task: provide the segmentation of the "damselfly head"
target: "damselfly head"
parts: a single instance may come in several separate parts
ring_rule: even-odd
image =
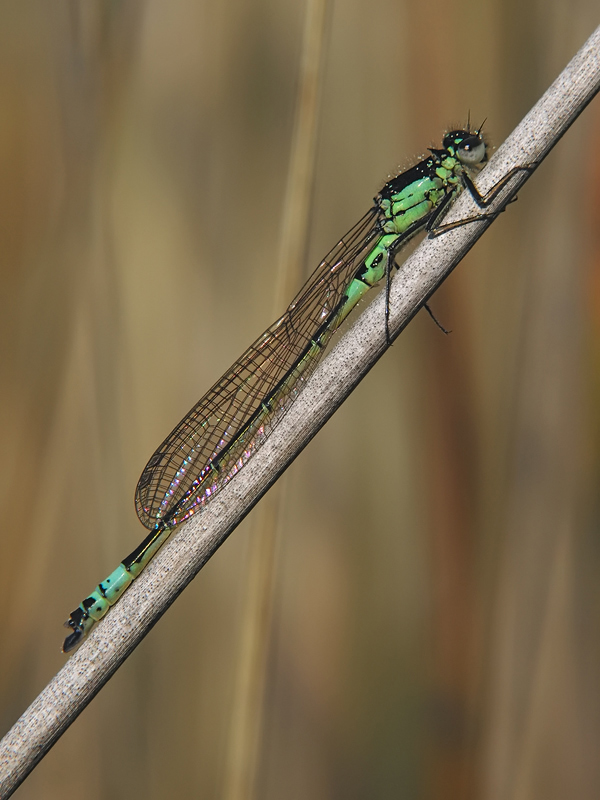
[[[472,133],[467,130],[455,130],[451,131],[444,136],[443,145],[445,149],[456,155],[459,161],[466,166],[474,166],[482,164],[487,159],[486,143],[480,133],[481,127],[478,132]]]

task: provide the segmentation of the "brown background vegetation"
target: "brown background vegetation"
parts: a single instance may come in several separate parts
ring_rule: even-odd
[[[266,800],[394,798],[509,800],[595,798],[600,784],[599,480],[600,296],[600,101],[595,100],[510,207],[431,301],[452,336],[444,337],[422,313],[292,468],[280,547],[276,605],[257,796]],[[294,111],[304,7],[290,0],[5,1],[0,8],[0,368],[1,535],[0,540],[0,733],[4,733],[63,663],[61,624],[70,610],[144,536],[131,502],[138,475],[160,439],[271,320],[277,249]],[[307,270],[364,212],[383,182],[470,113],[500,144],[598,24],[595,0],[343,1],[333,7],[328,45]],[[250,524],[246,520],[19,790],[18,799],[221,797]]]

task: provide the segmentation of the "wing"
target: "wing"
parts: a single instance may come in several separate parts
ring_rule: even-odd
[[[191,410],[162,443],[148,462],[138,482],[135,499],[137,513],[142,523],[151,529],[160,524],[177,525],[201,506],[239,470],[281,418],[316,365],[323,347],[311,347],[312,340],[341,300],[348,284],[367,254],[371,243],[378,234],[378,209],[375,205],[331,251],[316,269],[282,317],[263,333]]]

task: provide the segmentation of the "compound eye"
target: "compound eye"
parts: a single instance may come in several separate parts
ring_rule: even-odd
[[[478,136],[472,136],[463,140],[457,147],[457,155],[460,162],[468,166],[481,163],[485,159],[486,153],[486,149],[485,142]]]

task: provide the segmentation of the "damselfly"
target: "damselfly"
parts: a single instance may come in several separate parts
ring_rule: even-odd
[[[469,173],[481,167],[487,158],[487,148],[480,129],[472,133],[468,130],[453,130],[444,136],[442,149],[430,149],[429,156],[387,182],[376,197],[372,208],[325,257],[281,318],[265,331],[177,425],[152,456],[138,481],[135,500],[138,517],[152,533],[73,611],[65,625],[72,629],[62,648],[66,652],[75,648],[135,579],[178,524],[203,507],[239,471],[280,420],[315,367],[329,340],[361,298],[385,277],[388,298],[391,271],[398,251],[419,231],[426,230],[435,235],[456,225],[435,225],[454,198],[466,187],[482,210],[486,208],[517,170],[513,170],[485,196],[479,194]],[[388,303],[384,328],[388,331]],[[483,212],[473,220],[487,215]]]

